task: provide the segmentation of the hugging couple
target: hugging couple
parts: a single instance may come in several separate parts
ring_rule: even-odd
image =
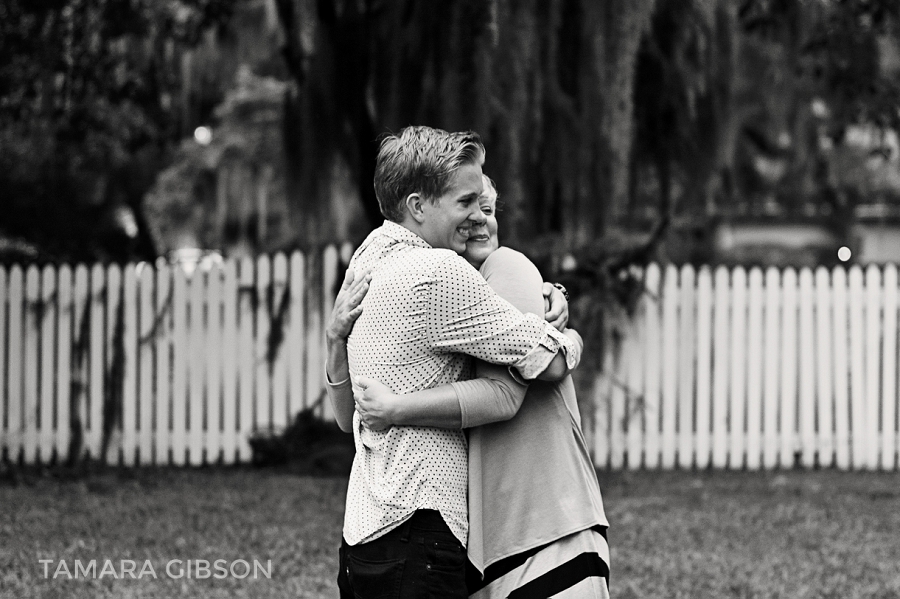
[[[521,252],[498,246],[497,191],[481,170],[486,151],[476,132],[452,133],[418,125],[382,139],[373,183],[385,223],[371,233],[353,255],[327,329],[327,389],[340,428],[354,434],[356,453],[349,481],[338,580],[341,598],[608,598],[609,556],[606,519],[596,474],[584,440],[571,372],[578,365],[583,344],[578,332],[567,328],[568,308],[564,290],[544,282],[536,267]]]

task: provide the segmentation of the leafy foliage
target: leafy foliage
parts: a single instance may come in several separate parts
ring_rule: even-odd
[[[227,17],[233,2],[206,0],[103,0],[91,2],[80,0],[4,0],[0,5],[0,183],[7,199],[4,222],[0,234],[31,239],[45,250],[47,257],[59,259],[125,259],[137,255],[152,256],[153,246],[142,219],[141,197],[166,156],[167,147],[179,134],[177,93],[180,83],[172,66],[179,56],[178,50],[195,43],[203,30]]]
[[[844,184],[833,169],[843,169],[850,153],[843,148],[848,130],[863,125],[883,129],[900,127],[900,81],[897,77],[897,34],[900,23],[900,4],[895,0],[850,1],[748,0],[738,3],[721,0],[660,1],[639,56],[636,89],[637,152],[633,166],[636,180],[656,180],[655,202],[661,214],[703,217],[712,214],[818,214],[846,224],[849,208],[835,195]]]
[[[213,113],[215,123],[210,144],[202,145],[191,139],[185,140],[173,151],[171,165],[162,170],[144,198],[144,207],[148,223],[161,253],[174,250],[173,243],[188,243],[205,248],[229,248],[236,242],[228,236],[239,238],[244,231],[231,231],[236,228],[249,229],[250,238],[256,235],[249,213],[254,206],[232,206],[231,213],[244,214],[245,222],[228,220],[224,231],[216,225],[218,201],[224,196],[229,203],[237,203],[253,190],[232,190],[219,168],[230,161],[257,172],[270,168],[276,183],[268,191],[269,217],[275,212],[274,207],[286,205],[282,182],[284,178],[284,145],[281,140],[284,121],[284,101],[289,85],[272,77],[261,77],[242,67],[237,74],[235,87],[228,92]],[[289,246],[290,222],[283,222],[278,228],[282,235],[270,235],[276,245]]]

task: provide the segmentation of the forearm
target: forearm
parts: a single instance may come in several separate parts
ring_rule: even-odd
[[[355,407],[350,377],[346,343],[345,339],[328,336],[326,340],[327,351],[326,368],[327,381],[326,391],[333,408],[336,422],[343,432],[352,432],[352,424]]]
[[[462,429],[462,414],[456,390],[451,383],[432,388],[421,390],[397,397],[391,406],[390,415],[390,420],[393,425],[425,426],[449,429]]]
[[[462,427],[467,428],[507,420],[515,416],[521,406],[529,385],[518,382],[511,374],[507,368],[479,361],[477,372],[478,378],[471,380],[452,383],[456,388],[462,414]]]
[[[561,350],[557,353],[547,367],[537,378],[539,380],[556,382],[564,378],[570,374],[579,365],[583,349],[583,341],[580,335],[573,329],[565,329],[564,333],[572,342],[574,348],[568,350],[572,355],[573,360],[569,360],[571,364],[567,363],[567,355]]]
[[[576,332],[566,333],[561,333],[548,324],[545,329],[547,334],[543,341],[533,348],[524,358],[513,365],[521,378],[527,381],[534,380],[541,380],[558,381],[575,369],[580,360],[581,348],[581,339]]]
[[[397,425],[427,426],[450,429],[466,428],[506,420],[514,416],[520,408],[528,386],[516,382],[504,368],[486,364],[479,368],[479,378],[457,382],[411,393],[397,398],[391,407],[391,422]]]

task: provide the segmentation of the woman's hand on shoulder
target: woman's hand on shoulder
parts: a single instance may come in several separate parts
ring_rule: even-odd
[[[545,302],[545,320],[562,333],[568,324],[569,312],[568,302],[560,289],[548,282],[544,282],[542,289]]]
[[[357,277],[352,269],[348,269],[340,290],[336,298],[326,330],[326,336],[329,341],[345,341],[352,330],[354,324],[363,311],[361,303],[368,290],[371,279],[371,273],[365,272]]]

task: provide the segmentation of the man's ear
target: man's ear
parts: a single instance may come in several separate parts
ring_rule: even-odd
[[[405,202],[406,202],[407,209],[414,220],[419,224],[423,223],[425,219],[424,210],[424,205],[427,201],[418,193],[413,193],[408,195]]]

